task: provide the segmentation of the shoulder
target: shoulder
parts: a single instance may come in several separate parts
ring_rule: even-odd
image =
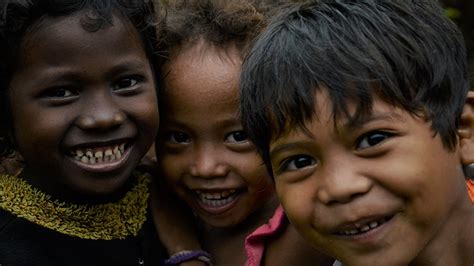
[[[9,224],[13,222],[16,218],[15,216],[8,212],[0,208],[0,234],[7,228]]]
[[[265,256],[265,265],[325,265],[332,266],[335,260],[321,253],[309,245],[299,234],[294,227],[290,224],[285,216],[282,224],[286,225],[280,234],[274,238],[268,244]]]

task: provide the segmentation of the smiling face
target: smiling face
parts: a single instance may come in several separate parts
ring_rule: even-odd
[[[150,64],[138,33],[132,26],[118,17],[114,17],[113,26],[109,26],[94,32],[88,32],[81,27],[80,21],[84,13],[80,12],[67,17],[47,18],[26,36],[22,46],[18,70],[13,76],[10,86],[9,92],[15,137],[18,148],[30,168],[41,177],[34,180],[45,188],[67,196],[71,191],[81,194],[107,194],[113,192],[125,183],[140,160],[151,144],[156,134],[158,123],[158,113],[154,79]]]
[[[162,113],[160,129],[160,137],[157,151],[160,168],[179,196],[191,206],[204,222],[213,226],[224,227],[235,225],[243,221],[251,214],[262,207],[274,193],[273,184],[253,145],[242,130],[238,112],[238,89],[237,84],[241,61],[238,52],[232,48],[222,52],[201,42],[189,48],[182,49],[172,56],[165,70],[166,78],[166,91],[162,96],[165,109]]]
[[[362,123],[351,126],[341,119],[334,128],[331,104],[325,92],[317,93],[316,108],[318,119],[314,118],[307,126],[308,131],[294,130],[273,141],[270,146],[271,159],[275,178],[277,193],[288,216],[297,229],[309,242],[342,261],[343,265],[407,265],[417,259],[440,258],[452,251],[446,248],[447,243],[453,243],[452,236],[462,234],[466,216],[459,215],[459,210],[472,208],[467,196],[458,150],[450,152],[444,149],[439,135],[434,136],[429,123],[402,110],[375,98],[372,112]]]

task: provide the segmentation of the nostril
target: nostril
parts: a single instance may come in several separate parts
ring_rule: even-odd
[[[123,112],[116,112],[112,114],[108,114],[104,112],[100,113],[79,116],[76,120],[76,124],[79,128],[84,129],[105,129],[110,128],[117,127],[124,123],[126,117]]]

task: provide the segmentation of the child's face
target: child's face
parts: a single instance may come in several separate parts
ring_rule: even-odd
[[[337,121],[337,132],[334,127],[331,105],[326,93],[317,93],[317,112],[319,119],[314,118],[308,125],[309,134],[302,130],[296,129],[277,139],[272,140],[270,147],[271,160],[275,178],[277,193],[288,216],[299,232],[315,246],[340,259],[344,265],[407,265],[419,254],[426,254],[436,246],[444,246],[453,232],[453,221],[462,222],[458,215],[452,215],[457,206],[466,205],[467,196],[458,151],[450,152],[444,149],[439,135],[434,136],[429,123],[378,99],[375,100],[372,114],[360,124],[351,127],[346,120]]]
[[[114,17],[113,26],[103,28],[95,32],[87,32],[79,25],[83,12],[65,17],[45,19],[39,27],[28,33],[21,49],[21,55],[18,70],[14,75],[10,87],[10,99],[17,145],[28,166],[41,175],[41,182],[48,186],[64,188],[87,194],[103,194],[113,192],[125,182],[151,144],[156,134],[158,123],[158,113],[154,79],[150,64],[137,31],[119,17]]]
[[[166,92],[163,97],[166,108],[161,117],[160,137],[157,151],[160,168],[179,196],[191,206],[204,222],[213,226],[224,227],[235,225],[243,221],[252,213],[262,207],[274,193],[273,184],[253,145],[242,130],[238,112],[238,76],[240,72],[241,61],[237,51],[231,49],[226,53],[199,43],[192,48],[181,50],[172,57],[164,72],[169,71],[166,81]]]

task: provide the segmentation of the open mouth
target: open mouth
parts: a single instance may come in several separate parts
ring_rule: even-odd
[[[126,142],[119,143],[103,146],[76,147],[69,152],[73,159],[84,164],[91,165],[101,164],[106,163],[113,163],[119,161],[123,156],[129,146]]]
[[[389,216],[370,221],[363,223],[357,223],[351,226],[351,228],[348,228],[344,230],[339,231],[335,233],[336,235],[345,236],[354,236],[364,234],[379,227],[385,223],[393,218],[393,216]]]
[[[200,205],[207,209],[210,208],[221,208],[229,206],[236,201],[236,200],[242,192],[236,189],[231,189],[227,190],[213,191],[198,190],[194,190],[195,195],[196,194],[198,201]]]

